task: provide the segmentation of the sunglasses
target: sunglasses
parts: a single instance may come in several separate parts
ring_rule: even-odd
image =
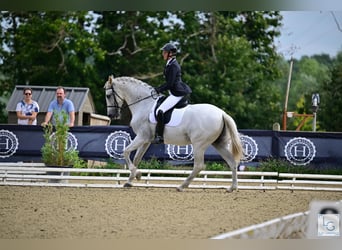
[[[25,93],[25,95],[31,95],[31,93]]]

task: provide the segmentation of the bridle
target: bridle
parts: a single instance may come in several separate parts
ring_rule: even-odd
[[[157,99],[158,95],[158,93],[154,90],[152,90],[150,95],[147,96],[137,100],[132,103],[124,105],[124,104],[120,107],[118,104],[117,98],[121,100],[124,103],[125,100],[116,92],[112,84],[111,84],[110,88],[105,88],[105,90],[110,90],[112,91],[111,95],[113,96],[114,101],[114,105],[107,105],[107,108],[109,108],[113,107],[119,111],[130,107],[131,106],[136,104],[142,101],[150,98]]]

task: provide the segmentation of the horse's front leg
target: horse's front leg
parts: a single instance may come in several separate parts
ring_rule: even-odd
[[[141,147],[137,149],[136,153],[133,160],[133,165],[137,167],[141,161],[143,157],[151,143],[149,141],[148,143],[144,143]],[[140,180],[142,175],[140,171],[136,170],[135,177],[138,180]]]
[[[142,151],[146,152],[147,148],[149,145],[149,143],[147,143],[147,147],[145,144],[143,139],[138,136],[136,136],[134,140],[130,143],[124,151],[124,158],[129,169],[131,171],[128,180],[124,185],[124,187],[131,187],[133,179],[137,176],[140,180],[141,174],[137,169],[135,163],[138,161],[135,159],[143,156],[140,156]],[[137,153],[135,157],[133,163],[130,157],[131,153],[137,149]]]

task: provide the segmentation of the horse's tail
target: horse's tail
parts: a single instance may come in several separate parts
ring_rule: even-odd
[[[234,120],[228,114],[224,113],[223,116],[224,121],[226,129],[228,129],[230,135],[232,148],[232,151],[235,161],[239,163],[243,155],[243,151],[241,142],[237,128],[236,124]]]

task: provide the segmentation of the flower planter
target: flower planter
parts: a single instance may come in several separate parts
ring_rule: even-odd
[[[47,171],[46,173],[47,175],[60,176],[70,176],[70,172],[66,172],[52,171]],[[48,183],[68,183],[69,180],[61,179],[48,179]],[[45,167],[52,168],[72,168],[72,166],[47,166]]]

